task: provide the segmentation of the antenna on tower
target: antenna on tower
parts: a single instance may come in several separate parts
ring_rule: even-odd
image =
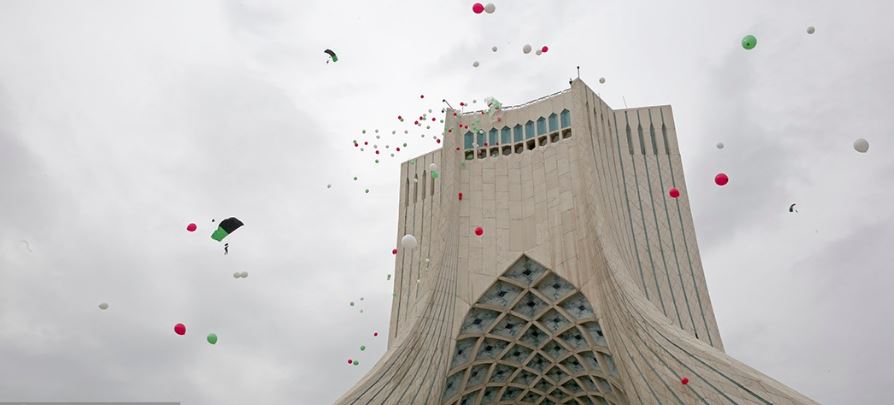
[[[442,99],[442,103],[443,102],[449,107],[454,110],[456,109],[452,107],[446,99]]]
[[[577,79],[580,79],[580,66],[577,66]]]
[[[625,109],[629,108],[627,106],[626,100],[622,95],[622,99],[624,103],[625,107]]]

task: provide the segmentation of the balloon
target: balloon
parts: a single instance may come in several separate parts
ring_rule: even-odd
[[[193,232],[197,229],[197,225],[195,223],[191,223],[186,227],[187,231],[192,232]]]
[[[686,377],[682,377],[681,380],[681,382],[683,385],[687,385],[689,381],[690,380]]]
[[[744,37],[743,38],[741,42],[742,47],[747,50],[751,50],[752,49],[756,46],[757,42],[757,40],[755,36],[749,34]]]
[[[497,52],[498,49],[497,46],[494,46],[490,49],[492,49],[492,52]]]
[[[354,365],[357,366],[359,365],[359,361],[354,361]]]
[[[248,277],[248,273],[244,271],[240,273],[240,277],[242,278],[246,278]]]
[[[720,173],[715,176],[715,183],[719,186],[723,186],[727,184],[729,180],[728,176],[724,173]]]
[[[186,327],[184,324],[180,323],[179,323],[174,326],[174,330],[176,334],[181,335],[185,335],[186,331]]]
[[[868,141],[862,138],[860,138],[855,141],[854,142],[853,146],[855,150],[861,153],[866,153],[868,150],[869,146]]]
[[[539,49],[535,51],[535,54],[539,56],[542,54],[542,51]]]
[[[352,359],[348,359],[347,362],[348,364],[352,364],[353,362],[353,360]]]
[[[234,272],[233,275],[234,278],[237,279],[241,277],[241,273],[239,272]]]
[[[724,148],[724,144],[722,142],[718,142],[716,145],[717,149],[722,149]]]
[[[104,303],[99,304],[99,308],[102,310],[104,310],[108,309],[109,305],[108,304],[103,302]]]
[[[478,61],[474,61],[472,65],[477,68],[479,66],[479,62]]]
[[[418,246],[418,242],[416,238],[412,235],[411,234],[407,234],[402,237],[401,242],[401,247],[405,248],[406,249],[414,249]]]
[[[604,77],[602,77],[599,79],[599,83],[601,84],[604,84],[606,80]]]
[[[460,191],[458,194],[458,198],[461,202],[462,201],[463,195],[462,191],[461,193]]]
[[[330,188],[331,188],[331,184],[327,184],[327,189]]]
[[[483,228],[479,226],[480,227],[476,227],[474,230],[475,235],[480,237],[481,236],[482,236],[484,232]]]
[[[230,217],[220,222],[217,230],[215,230],[211,236],[211,238],[219,242],[221,241],[230,234],[239,228],[243,226],[242,222],[234,217]]]
[[[439,177],[439,173],[438,172],[433,170],[432,172],[431,170],[431,176],[433,179],[437,179]]]
[[[365,351],[365,346],[363,345],[361,345],[360,348],[361,351]]]
[[[544,53],[548,52],[549,49],[548,46],[543,46],[541,49],[542,52]]]
[[[218,339],[217,335],[213,333],[209,333],[207,337],[208,344],[209,343],[213,345],[217,343]]]
[[[392,254],[395,255],[397,254],[397,250],[396,248],[392,250]]]
[[[815,31],[815,27],[813,26],[808,26],[806,32],[809,34],[813,34]]]
[[[680,195],[680,193],[678,189],[673,187],[669,189],[669,196],[672,198],[678,198]]]
[[[532,49],[531,45],[527,44],[523,46],[523,53],[528,54],[530,53]]]
[[[488,3],[485,7],[484,9],[486,13],[491,14],[495,12],[495,5],[492,3]]]
[[[373,336],[376,337],[378,336],[378,332],[374,332]]]
[[[330,56],[332,62],[337,62],[338,58],[336,54],[331,50],[329,49],[327,49],[323,52],[326,53]]]
[[[435,163],[433,163],[429,165],[429,168],[431,171],[435,171],[439,170],[439,166]]]
[[[472,9],[475,14],[479,14],[483,12],[485,9],[485,7],[480,3],[474,3]]]

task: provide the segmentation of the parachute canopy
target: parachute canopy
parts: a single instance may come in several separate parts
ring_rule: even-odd
[[[211,238],[219,242],[236,230],[244,225],[242,222],[234,217],[230,217],[220,222],[218,228],[211,236]]]
[[[331,49],[327,49],[323,51],[331,57],[331,61],[333,62],[337,62],[338,61],[338,57],[337,56]]]

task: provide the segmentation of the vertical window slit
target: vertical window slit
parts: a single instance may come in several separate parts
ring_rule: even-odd
[[[634,155],[634,151],[632,141],[631,129],[629,125],[629,123],[626,128],[626,133],[629,152],[630,155]]]
[[[652,145],[653,155],[657,155],[658,154],[658,150],[657,145],[655,132],[654,125],[650,124],[650,136]]]
[[[640,146],[642,156],[646,154],[645,149],[643,132],[641,124],[638,124],[638,135]]]
[[[666,126],[663,122],[662,125],[662,132],[664,144],[665,151],[666,155],[670,155],[668,138],[667,135],[667,131]]]

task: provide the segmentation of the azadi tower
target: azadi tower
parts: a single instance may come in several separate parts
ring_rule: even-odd
[[[398,239],[409,233],[419,240],[418,248],[398,250],[388,351],[367,375],[336,402],[344,404],[815,404],[810,399],[725,354],[707,288],[696,239],[671,107],[663,106],[613,110],[579,79],[565,91],[491,114],[447,110],[445,121],[448,132],[442,148],[402,164]],[[671,187],[680,190],[679,198],[669,197]]]

